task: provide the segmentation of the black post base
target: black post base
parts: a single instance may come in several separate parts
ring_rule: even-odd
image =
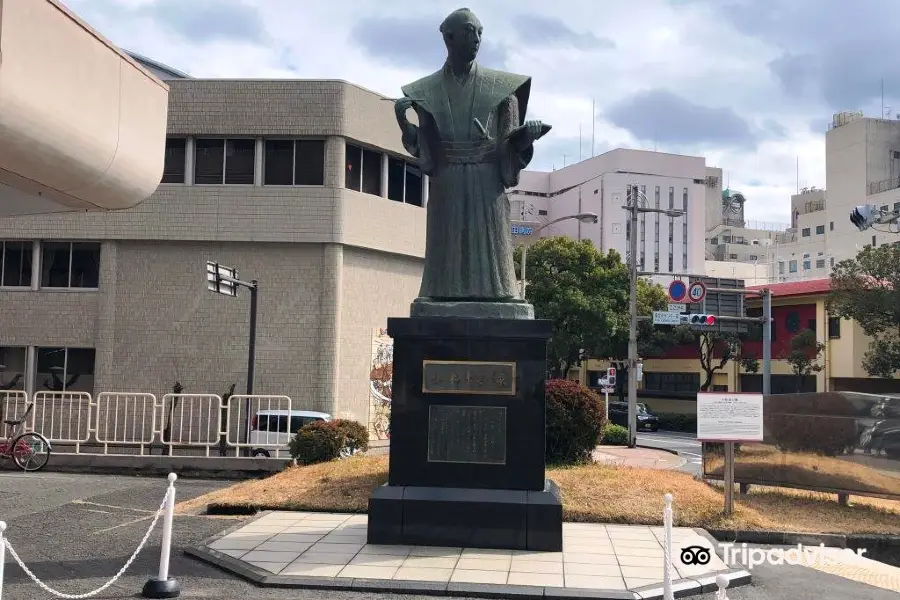
[[[146,598],[161,599],[180,597],[180,586],[177,580],[171,577],[164,581],[154,578],[147,581],[143,587],[142,592],[142,596]]]
[[[547,480],[543,491],[397,486],[386,485],[374,491],[369,501],[368,518],[368,543],[524,550],[554,552],[562,551],[562,505],[558,488],[554,482]]]

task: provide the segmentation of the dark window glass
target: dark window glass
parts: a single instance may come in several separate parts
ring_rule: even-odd
[[[64,288],[69,287],[69,279],[71,255],[71,244],[68,242],[46,242],[42,244],[42,271],[41,286],[48,288]]]
[[[830,317],[828,320],[828,335],[830,339],[839,339],[841,336],[841,319],[837,317]]]
[[[674,197],[675,199],[674,187],[669,187],[669,209],[674,209]]]
[[[834,229],[834,222],[830,222],[829,224],[829,228],[832,232]]]
[[[0,274],[0,286],[17,287],[27,287],[31,285],[32,271],[32,242],[0,242]]]
[[[406,165],[405,161],[391,157],[388,158],[388,198],[395,201],[404,202],[404,192]]]
[[[186,142],[186,138],[167,138],[165,148],[164,169],[161,183],[174,183],[183,184],[185,181],[185,164]]]
[[[70,287],[77,288],[99,288],[100,259],[101,247],[101,243],[72,243],[72,261],[70,283]]]
[[[817,324],[816,319],[809,319],[807,325],[807,329],[812,330],[810,331],[816,332],[817,330]]]
[[[825,226],[823,225],[820,225],[816,226],[816,233],[817,235],[821,235],[825,233]]]
[[[360,147],[347,144],[346,147],[346,159],[345,188],[353,190],[360,191],[361,187],[362,155],[362,150]]]
[[[423,206],[422,187],[422,174],[420,169],[416,165],[406,164],[406,203],[418,206]]]
[[[225,139],[196,139],[195,145],[194,183],[199,185],[210,184],[222,184],[224,173],[224,157]]]
[[[293,185],[294,154],[294,143],[290,140],[267,140],[265,144],[264,185]]]
[[[362,192],[373,195],[381,195],[382,168],[382,156],[380,153],[365,149],[363,153]]]
[[[36,391],[76,391],[94,393],[95,350],[90,348],[57,348],[38,348],[35,387]],[[69,417],[72,422],[80,417],[74,411]]]
[[[0,392],[7,390],[25,391],[25,386],[26,359],[27,355],[26,347],[10,347],[0,347]],[[0,414],[2,414],[4,407],[0,404]],[[4,418],[11,419],[16,415],[11,415]],[[7,411],[14,407],[6,406]]]
[[[236,185],[250,185],[254,184],[255,164],[255,147],[256,143],[254,139],[232,139],[226,140],[225,163],[225,184]]]
[[[295,158],[295,185],[324,186],[325,156],[325,140],[297,140]]]
[[[810,228],[803,228],[801,233],[802,237],[809,237],[811,233],[811,232]]]

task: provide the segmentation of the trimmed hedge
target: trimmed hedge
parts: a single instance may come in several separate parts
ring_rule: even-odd
[[[603,398],[579,382],[561,379],[554,379],[546,382],[546,439],[545,454],[547,462],[555,464],[572,464],[589,462],[595,448],[599,445],[603,428],[605,424],[605,408]]]
[[[628,429],[622,426],[610,423],[608,423],[602,428],[601,444],[608,445],[615,445],[619,446],[628,444]]]
[[[697,429],[697,418],[695,414],[658,413],[654,413],[659,417],[659,428],[664,430],[689,433],[696,433]]]
[[[368,448],[368,432],[362,424],[353,421],[341,419],[330,421],[314,421],[303,426],[290,441],[289,448],[291,456],[300,464],[305,465],[325,462],[338,459],[347,454],[351,454]]]

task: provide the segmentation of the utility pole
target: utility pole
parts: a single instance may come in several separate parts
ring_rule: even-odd
[[[638,276],[637,247],[638,201],[638,185],[629,186],[630,227],[629,244],[630,259],[629,268],[629,300],[630,306],[628,354],[628,404],[629,436],[628,446],[633,448],[636,444],[637,406],[637,379],[636,375],[637,357],[637,324],[638,320],[637,299],[637,280]]]
[[[771,289],[766,288],[762,291],[763,299],[763,372],[762,391],[765,396],[771,394],[771,350],[772,296]]]

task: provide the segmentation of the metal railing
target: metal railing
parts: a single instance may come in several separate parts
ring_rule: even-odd
[[[31,400],[24,391],[0,391],[0,409],[4,419],[13,420],[24,413],[30,401],[35,405],[25,424],[26,430],[39,432],[58,448],[82,454],[133,455],[154,454],[208,456],[248,456],[253,453],[280,458],[288,458],[287,445],[292,435],[310,420],[294,413],[310,410],[286,395],[233,395],[226,399],[214,394],[167,394],[160,399],[150,393],[126,392],[103,392],[94,397],[86,392],[37,391]],[[10,428],[0,423],[0,435],[7,436]]]

